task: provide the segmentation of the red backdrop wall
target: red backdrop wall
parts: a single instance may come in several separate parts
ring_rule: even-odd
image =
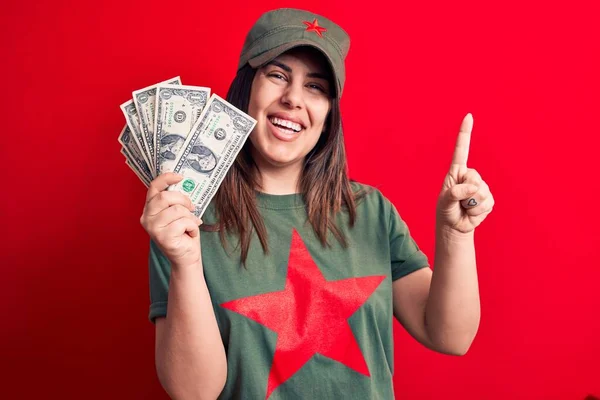
[[[153,356],[154,327],[148,322],[147,236],[139,223],[146,189],[125,164],[116,139],[125,121],[118,106],[131,97],[131,91],[180,74],[184,84],[208,86],[223,97],[234,74],[245,33],[264,10],[284,6],[307,8],[332,18],[348,30],[353,42],[347,61],[347,82],[342,104],[351,177],[380,188],[397,206],[416,240],[433,262],[435,203],[453,151],[459,123],[468,111],[475,116],[469,166],[478,170],[490,186],[497,202],[492,214],[475,232],[482,307],[481,328],[471,349],[465,357],[450,357],[426,350],[396,323],[395,386],[398,399],[582,399],[588,394],[600,394],[599,252],[598,181],[600,34],[598,30],[599,2],[522,3],[516,0],[492,3],[473,1],[400,2],[294,1],[164,2],[148,1],[74,2],[61,1],[3,2],[0,29],[3,80],[0,98],[4,129],[0,158],[3,168],[0,194],[2,269],[0,297],[0,397],[7,399],[166,399],[155,375]]]

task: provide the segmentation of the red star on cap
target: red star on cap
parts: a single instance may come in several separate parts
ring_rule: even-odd
[[[319,37],[323,37],[322,32],[326,32],[328,30],[327,29],[318,25],[318,23],[317,19],[313,19],[315,20],[311,23],[307,21],[303,21],[303,23],[308,26],[307,27],[306,31],[314,31]]]
[[[327,281],[312,258],[299,234],[294,229],[291,243],[286,282],[283,290],[246,297],[220,304],[225,308],[236,312],[263,325],[277,333],[277,341],[266,389],[266,399],[270,396],[276,388],[290,378],[317,353],[335,360],[364,375],[370,376],[369,369],[359,346],[347,320],[363,305],[386,277],[376,276],[349,278],[333,281]]]

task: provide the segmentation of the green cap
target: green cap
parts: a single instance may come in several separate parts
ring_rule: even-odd
[[[327,18],[304,10],[284,8],[271,11],[264,13],[253,26],[247,36],[240,57],[238,68],[239,70],[248,62],[254,69],[264,65],[288,50],[298,46],[311,46],[319,50],[325,55],[331,66],[335,76],[338,99],[341,95],[345,79],[345,66],[344,61],[349,49],[350,41],[348,34],[339,26]]]

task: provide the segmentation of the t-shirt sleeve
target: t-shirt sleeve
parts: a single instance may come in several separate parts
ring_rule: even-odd
[[[155,243],[151,239],[150,243],[149,260],[149,278],[150,300],[149,320],[155,324],[155,317],[163,317],[167,315],[168,292],[171,269],[171,263],[164,255]]]
[[[416,243],[411,236],[408,226],[401,218],[394,205],[390,203],[389,228],[389,237],[392,275],[392,281],[396,280],[413,272],[424,267],[429,267],[428,257],[421,251]]]

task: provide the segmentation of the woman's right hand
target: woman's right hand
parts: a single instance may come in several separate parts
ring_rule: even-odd
[[[163,253],[171,262],[173,266],[188,266],[200,263],[201,254],[199,232],[199,225],[203,222],[193,214],[194,207],[189,197],[181,192],[165,190],[170,186],[182,180],[183,176],[168,172],[160,175],[152,181],[147,192],[146,203],[140,221],[152,240],[156,243]]]

